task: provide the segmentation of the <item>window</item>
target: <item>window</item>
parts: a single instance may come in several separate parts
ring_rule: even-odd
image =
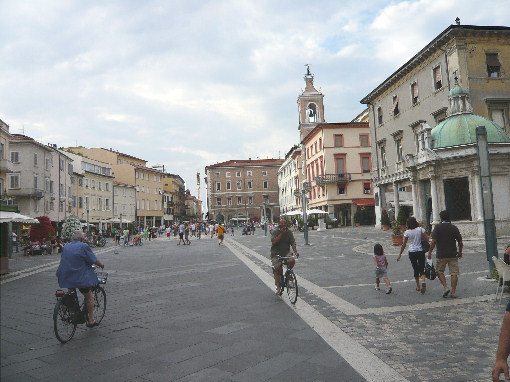
[[[81,210],[83,207],[83,197],[79,197],[78,200],[78,206]]]
[[[251,180],[247,181],[247,187],[248,189],[252,189],[253,188],[253,184]]]
[[[37,166],[38,164],[38,157],[37,153],[32,154],[34,155],[34,166]]]
[[[145,210],[145,200],[143,199],[141,199],[141,209],[144,210]]]
[[[221,184],[220,182],[216,182],[216,191],[221,191]]]
[[[492,78],[496,78],[500,77],[500,69],[501,65],[498,58],[498,53],[486,53],[486,58],[487,70],[488,76]]]
[[[397,156],[397,162],[401,162],[403,160],[402,143],[402,137],[399,137],[395,139],[396,150]]]
[[[317,153],[317,140],[314,144],[314,152]]]
[[[241,172],[239,171],[236,172],[236,177],[240,177],[241,176]]]
[[[20,174],[16,173],[14,174],[9,174],[9,188],[12,189],[19,189],[20,187]]]
[[[322,138],[319,138],[319,150],[323,149],[322,148]]]
[[[226,172],[226,177],[231,177],[231,173],[230,172]]]
[[[54,194],[54,181],[52,180],[50,180],[50,184],[49,185],[50,189],[50,193],[53,194]]]
[[[339,134],[340,135],[334,135],[334,146],[337,147],[343,147],[343,135]]]
[[[232,205],[232,197],[228,197],[227,200],[227,205],[230,205],[228,206]]]
[[[252,171],[247,171],[247,175],[248,177],[252,177]]]
[[[442,107],[444,108],[439,109],[432,113],[433,118],[434,117],[436,125],[437,124],[438,124],[446,119],[447,115],[447,107]]]
[[[221,173],[220,175],[220,172],[216,172],[216,177],[220,177]]]
[[[95,180],[92,180],[91,183],[91,188],[95,189],[96,184]]]
[[[344,177],[345,173],[345,156],[341,156],[339,157],[335,157],[336,170],[336,174],[341,175],[339,176]]]
[[[441,68],[442,67],[438,66],[434,68],[433,69],[434,90],[438,90],[442,88],[442,79]]]
[[[262,176],[267,176],[267,170],[263,170],[262,172]]]
[[[249,196],[248,199],[248,204],[252,205],[253,203],[253,197]]]
[[[137,172],[135,172],[135,178],[138,179],[139,179],[139,173]]]
[[[221,206],[221,198],[216,198],[216,204],[217,206]]]
[[[242,181],[240,180],[239,179],[236,183],[237,190],[241,190],[242,188]],[[252,181],[248,181],[249,185],[251,182]]]
[[[380,145],[381,165],[383,168],[387,166],[386,157],[386,149],[385,144],[381,144],[383,145]]]
[[[147,198],[146,203],[146,209],[149,210],[150,210],[150,202]]]
[[[98,189],[102,191],[102,182],[100,181],[98,181]]]
[[[242,204],[242,197],[237,197],[237,204],[240,205]]]
[[[486,100],[488,108],[489,119],[499,125],[502,129],[508,133],[510,133],[509,113],[510,109],[510,102],[503,100],[494,100]]]
[[[369,135],[367,134],[361,134],[359,135],[360,145],[362,147],[369,147]]]
[[[338,184],[338,194],[341,195],[345,195],[346,193],[346,185],[344,184]]]
[[[269,181],[265,180],[263,182],[263,188],[266,189],[268,188],[268,182]]]
[[[416,105],[418,102],[418,86],[416,82],[415,82],[411,84],[411,91],[412,105]]]
[[[87,195],[85,198],[85,208],[89,209],[90,205],[89,197]]]
[[[363,194],[370,194],[372,193],[371,184],[372,183],[363,183]]]
[[[38,175],[36,174],[34,174],[34,189],[37,189],[38,187]]]
[[[226,183],[226,190],[231,190],[231,183],[232,182],[228,181]]]
[[[383,119],[383,115],[382,108],[380,107],[378,107],[377,112],[377,117],[378,125],[382,125]]]
[[[0,159],[7,159],[4,157],[5,153],[5,144],[0,142]]]
[[[361,157],[361,161],[362,173],[370,173],[370,156],[368,155],[364,155],[362,156]]]
[[[100,196],[98,199],[98,210],[100,210],[100,212],[103,208],[102,198]]]
[[[105,191],[110,191],[110,184],[111,183],[107,182],[105,184]]]
[[[397,116],[399,113],[399,107],[398,102],[399,104],[399,100],[397,95],[395,95],[393,96],[392,105],[391,114],[393,114],[393,116]]]
[[[19,163],[19,152],[13,151],[11,151],[11,162],[14,163]]]

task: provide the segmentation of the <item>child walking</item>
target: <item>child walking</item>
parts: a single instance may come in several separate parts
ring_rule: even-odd
[[[384,253],[383,248],[381,244],[374,244],[374,262],[376,267],[375,271],[376,283],[375,290],[380,290],[380,280],[381,278],[385,281],[387,289],[385,294],[389,294],[393,291],[388,278],[387,273],[388,261]]]

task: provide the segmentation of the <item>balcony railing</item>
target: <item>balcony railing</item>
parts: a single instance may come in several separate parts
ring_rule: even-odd
[[[322,176],[318,176],[314,179],[317,185],[322,185],[326,183],[345,183],[350,181],[351,179],[351,174],[347,173],[343,174],[326,174]]]
[[[36,198],[41,199],[44,195],[43,191],[39,189],[33,188],[21,188],[19,189],[12,189],[8,192],[14,196],[21,197],[23,197]]]
[[[4,172],[11,172],[13,169],[13,165],[11,161],[6,159],[0,159],[0,170]]]

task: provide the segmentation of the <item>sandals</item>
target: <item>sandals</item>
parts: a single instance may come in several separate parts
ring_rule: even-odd
[[[423,295],[426,291],[426,283],[422,283],[421,292]]]
[[[417,286],[415,290],[419,292],[421,290],[420,287],[421,286]]]
[[[91,324],[87,322],[86,325],[86,327],[91,328],[98,326],[99,326],[99,323],[98,323],[94,321],[95,322]]]

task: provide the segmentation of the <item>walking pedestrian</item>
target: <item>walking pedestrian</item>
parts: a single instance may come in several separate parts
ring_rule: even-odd
[[[116,246],[120,246],[121,231],[120,227],[119,229],[116,229],[115,234],[115,242]]]
[[[182,239],[183,242],[183,245],[186,245],[186,241],[184,239],[184,235],[185,227],[183,223],[181,222],[178,229],[179,231],[179,241],[177,245],[180,245]]]
[[[403,252],[408,242],[409,242],[409,251],[408,253],[410,261],[414,271],[414,276],[416,284],[416,291],[421,291],[422,295],[426,290],[426,281],[424,269],[425,267],[425,251],[424,251],[421,243],[422,239],[428,239],[424,229],[418,225],[418,223],[414,217],[409,217],[407,220],[407,229],[404,233],[404,239],[396,262],[400,261]],[[420,277],[422,281],[421,288],[420,287]]]
[[[129,229],[126,228],[123,232],[124,237],[123,246],[128,246],[129,244],[129,233],[130,235]]]
[[[190,245],[189,235],[190,233],[190,225],[187,223],[185,223],[184,234],[185,240],[187,245]]]
[[[18,245],[17,235],[13,230],[12,233],[12,240],[13,250],[15,246],[16,249],[16,254],[19,250]]]
[[[221,245],[223,243],[225,230],[226,230],[224,225],[223,227],[223,224],[219,223],[217,229],[219,245]]]
[[[439,279],[444,288],[443,297],[446,298],[451,293],[451,298],[457,298],[456,289],[458,281],[459,272],[458,259],[462,258],[462,254],[463,244],[461,235],[457,227],[451,223],[449,212],[445,210],[440,212],[440,223],[434,227],[432,234],[432,240],[430,244],[430,248],[428,254],[428,259],[431,259],[433,250],[437,244],[436,259],[436,268]],[[444,273],[447,264],[451,277],[451,290],[448,287]]]
[[[387,275],[388,261],[383,249],[382,245],[378,243],[374,245],[374,255],[373,255],[375,267],[376,267],[375,271],[376,283],[375,290],[378,291],[380,290],[380,279],[382,278],[385,283],[387,288],[386,290],[386,294],[390,294],[392,292],[392,288],[389,280]]]

